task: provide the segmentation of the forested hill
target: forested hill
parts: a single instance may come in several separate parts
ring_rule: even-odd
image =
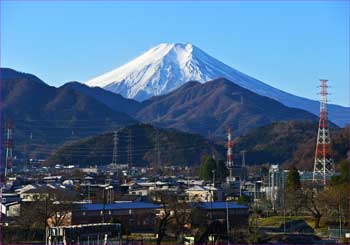
[[[126,164],[128,160],[128,149],[131,149],[132,166],[147,166],[156,164],[169,165],[192,165],[199,164],[203,155],[214,155],[219,158],[223,159],[225,150],[223,146],[218,145],[207,139],[199,135],[186,133],[175,130],[163,129],[158,129],[146,124],[137,124],[123,128],[117,134],[118,139],[117,144],[117,163]],[[80,166],[99,165],[104,165],[112,163],[112,158],[114,143],[114,133],[110,132],[81,140],[60,147],[47,161],[48,164],[79,164]],[[158,145],[159,147],[159,162],[158,160]]]
[[[252,165],[256,164],[269,163],[290,165],[294,165],[299,169],[312,169],[314,161],[314,156],[317,133],[317,124],[312,122],[304,121],[292,121],[290,122],[276,122],[252,131],[249,133],[234,140],[233,152],[237,155],[244,150],[246,151],[246,163]],[[336,163],[346,158],[346,154],[349,148],[349,129],[345,128],[341,129],[334,127],[331,131],[333,154]]]

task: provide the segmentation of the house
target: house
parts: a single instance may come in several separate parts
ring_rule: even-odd
[[[200,213],[204,216],[208,217],[213,220],[217,220],[226,221],[228,217],[230,227],[232,228],[236,227],[239,228],[243,228],[248,226],[249,214],[249,209],[247,206],[238,204],[233,202],[197,202],[199,203],[194,203],[194,207],[197,208]],[[221,222],[226,223],[227,222]]]
[[[128,195],[123,195],[117,196],[115,201],[114,201],[115,203],[122,202],[136,202],[145,201],[149,199],[147,196],[134,195],[130,195],[126,194]]]
[[[15,217],[20,215],[20,213],[21,199],[19,194],[10,192],[11,193],[5,193],[7,192],[3,193],[2,192],[1,207],[1,213],[8,217]]]
[[[57,184],[31,184],[22,187],[15,190],[20,196],[23,202],[43,201],[47,199],[48,198],[52,199],[56,199],[59,196],[67,196],[65,197],[77,195],[74,189],[63,185]]]
[[[55,227],[49,227],[47,230],[47,240],[46,244],[50,245],[63,244],[120,244],[121,232],[121,224],[112,224],[104,223],[102,224],[95,224],[75,225],[71,225]]]
[[[21,198],[19,194],[15,192],[6,192],[2,193],[2,199],[1,199],[3,204],[7,203],[16,202],[20,202],[21,200]]]
[[[21,205],[20,202],[11,202],[9,203],[2,203],[1,206],[1,213],[5,215],[7,217],[15,217],[20,216],[20,209]]]
[[[48,183],[60,183],[62,179],[62,176],[46,176],[43,178],[43,182]]]
[[[107,204],[83,204],[74,206],[72,210],[72,224],[75,225],[80,224],[84,224],[110,222],[114,222],[121,223],[124,228],[132,232],[154,232],[157,220],[157,215],[159,214],[161,206],[159,205],[147,202],[119,202],[121,203]]]
[[[191,187],[186,190],[186,195],[187,193],[189,202],[207,202],[216,200],[218,201],[222,201],[223,199],[223,191],[219,188],[211,186],[200,186],[196,185],[196,186]]]
[[[122,194],[132,194],[131,191],[137,189],[141,187],[141,186],[136,183],[137,182],[131,181],[127,183],[125,183],[120,185],[120,190]]]
[[[144,196],[148,196],[149,194],[149,188],[147,187],[141,187],[137,188],[129,190],[129,195],[135,195]]]
[[[188,200],[191,202],[207,202],[211,200],[212,199],[211,194],[208,190],[201,186],[194,186],[186,190],[186,192],[188,196]]]
[[[262,182],[261,180],[257,180],[255,181],[246,181],[242,183],[242,194],[249,197],[253,200],[256,201],[263,198],[265,194],[266,193],[262,192]]]
[[[108,201],[106,202],[110,202],[113,200],[114,192],[114,186],[113,186],[109,184],[91,184],[87,182],[85,183],[81,183],[79,187],[80,189],[80,193],[84,195],[83,196],[89,200],[94,199],[100,199],[98,198],[104,199],[104,198]]]

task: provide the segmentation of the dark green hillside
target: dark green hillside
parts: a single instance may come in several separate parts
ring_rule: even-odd
[[[2,132],[5,132],[6,121],[11,120],[13,125],[14,149],[14,156],[22,158],[36,157],[43,158],[47,157],[56,146],[63,143],[71,140],[98,134],[106,131],[110,131],[121,126],[129,125],[137,121],[124,113],[114,111],[102,103],[78,91],[66,87],[56,88],[48,85],[33,75],[22,73],[9,69],[2,69],[1,67],[0,71],[2,99],[1,109],[2,117]]]
[[[198,135],[190,134],[174,130],[159,129],[159,140],[160,162],[163,165],[188,165],[199,164],[202,156],[206,154],[213,154],[222,159],[225,151],[224,147],[216,145],[212,142]],[[112,162],[113,142],[113,132],[84,139],[63,146],[56,151],[47,161],[48,164],[78,164],[81,166],[94,165],[92,164],[103,165],[108,164]],[[132,166],[143,166],[157,164],[156,155],[156,150],[157,129],[149,125],[141,124],[135,125],[126,127],[118,132],[118,142],[117,146],[118,150],[117,159],[118,163],[124,164],[127,163],[129,142],[130,134],[132,141]]]
[[[314,155],[317,132],[317,123],[305,121],[292,121],[290,122],[276,122],[266,126],[264,126],[253,131],[234,140],[233,151],[237,154],[243,150],[246,150],[246,158],[247,164],[253,165],[254,164],[271,163],[293,165],[300,169],[312,169],[314,160]],[[346,157],[346,153],[349,148],[349,142],[348,129],[331,128],[331,133],[333,145],[333,154],[335,162],[339,162]]]

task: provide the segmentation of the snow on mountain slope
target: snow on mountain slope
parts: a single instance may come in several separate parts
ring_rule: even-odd
[[[141,101],[153,96],[167,93],[179,87],[185,83],[192,80],[203,82],[221,77],[224,77],[233,82],[256,93],[272,98],[288,106],[304,109],[318,115],[319,111],[319,103],[315,101],[293,95],[280,90],[268,85],[237,70],[232,68],[207,54],[202,50],[191,44],[169,44],[163,43],[151,49],[130,62],[118,68],[86,82],[87,85],[100,87],[122,95],[128,98],[132,98]],[[330,105],[330,118],[339,125],[344,125],[350,122],[350,108],[347,108],[335,105]]]
[[[116,93],[119,93],[128,98],[133,98],[137,100],[144,100],[155,95],[160,95],[172,91],[187,82],[193,80],[204,82],[220,77],[225,77],[244,87],[255,87],[263,95],[266,88],[258,89],[261,87],[265,87],[264,84],[258,81],[248,81],[248,77],[210,56],[191,44],[160,44],[128,63],[112,71],[86,82],[90,86],[99,86]],[[254,85],[258,82],[258,86],[249,86],[250,84]]]

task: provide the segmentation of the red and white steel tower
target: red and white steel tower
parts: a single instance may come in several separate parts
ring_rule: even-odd
[[[232,148],[232,145],[231,130],[232,129],[228,128],[228,132],[227,137],[228,141],[227,142],[227,159],[226,166],[229,171],[229,175],[227,180],[228,182],[232,182],[233,180],[233,175],[232,171],[233,167]]]
[[[13,150],[12,131],[12,123],[13,122],[9,121],[7,123],[7,131],[6,146],[6,150],[5,169],[5,178],[6,178],[8,174],[12,172],[13,162]]]
[[[320,79],[320,112],[319,125],[317,139],[315,154],[314,168],[313,175],[313,182],[318,182],[320,179],[325,186],[327,177],[333,175],[335,170],[334,165],[333,159],[331,157],[331,141],[328,122],[327,109],[327,94],[328,96],[327,87],[328,89],[327,81],[329,80]]]

